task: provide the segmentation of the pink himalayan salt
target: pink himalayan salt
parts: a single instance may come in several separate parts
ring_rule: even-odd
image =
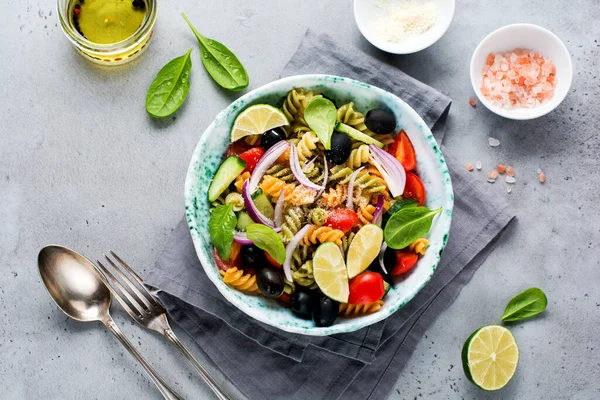
[[[556,66],[541,54],[536,52],[521,49],[517,49],[509,53],[501,54],[489,54],[482,72],[481,91],[485,98],[495,105],[506,109],[522,107],[531,108],[550,100],[553,96],[556,85]]]

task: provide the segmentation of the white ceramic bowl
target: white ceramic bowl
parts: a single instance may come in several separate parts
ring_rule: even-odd
[[[439,40],[445,33],[448,29],[453,18],[455,9],[455,0],[419,0],[420,3],[433,3],[437,9],[437,18],[436,22],[430,29],[423,33],[410,37],[399,43],[391,43],[382,38],[377,32],[377,20],[384,12],[379,5],[383,4],[387,1],[391,4],[398,1],[396,0],[354,0],[354,17],[361,34],[372,44],[376,47],[386,52],[396,54],[408,54],[420,51],[430,46]]]
[[[402,307],[420,291],[433,275],[448,237],[453,207],[453,195],[451,179],[442,154],[430,130],[420,116],[409,106],[395,95],[367,84],[346,78],[326,75],[302,75],[281,79],[251,91],[234,102],[219,114],[203,134],[193,154],[186,178],[185,191],[186,216],[196,251],[207,276],[227,300],[248,315],[264,323],[289,332],[318,336],[349,332],[365,327],[384,319]],[[398,279],[386,296],[384,306],[376,313],[354,318],[339,317],[331,327],[316,327],[313,322],[301,319],[275,301],[262,297],[246,295],[223,284],[213,256],[212,245],[208,232],[209,208],[207,193],[211,181],[224,156],[229,143],[229,133],[235,119],[239,112],[252,104],[263,103],[281,106],[286,95],[293,88],[304,88],[326,95],[340,105],[354,100],[356,110],[364,111],[376,107],[384,107],[393,112],[400,128],[405,130],[413,143],[417,156],[417,171],[427,190],[426,206],[431,209],[442,207],[444,211],[437,216],[427,237],[431,243],[425,255],[411,272]]]
[[[478,45],[473,54],[470,65],[470,74],[472,86],[480,102],[491,111],[506,118],[518,120],[527,120],[537,118],[546,114],[553,110],[561,103],[568,93],[572,81],[573,71],[571,57],[564,43],[554,34],[545,28],[531,24],[515,24],[502,27],[491,33]],[[523,108],[505,109],[492,104],[483,96],[480,90],[482,73],[488,54],[509,52],[518,48],[539,52],[555,64],[556,68],[556,86],[553,98],[538,106],[531,108]]]

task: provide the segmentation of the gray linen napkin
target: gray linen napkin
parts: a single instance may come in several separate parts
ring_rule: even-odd
[[[314,338],[280,332],[246,316],[226,301],[206,277],[196,256],[186,223],[182,221],[173,232],[166,246],[146,280],[148,284],[160,290],[159,294],[171,316],[196,342],[220,370],[250,399],[346,399],[384,398],[392,388],[423,332],[452,301],[491,251],[501,232],[514,216],[505,203],[488,195],[482,187],[476,186],[464,168],[445,152],[455,191],[455,207],[449,242],[436,272],[429,284],[407,305],[384,321],[356,332],[323,338]],[[440,143],[443,138],[450,100],[445,96],[388,65],[353,48],[332,41],[330,37],[309,30],[295,55],[283,71],[282,76],[310,73],[326,73],[355,78],[386,89],[402,98],[421,115]]]

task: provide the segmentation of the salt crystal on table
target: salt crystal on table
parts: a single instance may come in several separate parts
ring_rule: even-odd
[[[538,175],[542,173],[542,171],[539,167],[536,172],[537,172]]]
[[[492,147],[496,147],[500,145],[500,141],[498,139],[491,137],[489,137],[488,140],[490,146]]]
[[[512,192],[512,188],[510,187],[511,186],[507,187],[507,193],[511,193]]]
[[[477,161],[476,164],[476,166],[477,170],[481,170],[482,168],[482,163],[481,161]]]
[[[510,184],[514,184],[516,181],[516,179],[512,176],[506,176],[505,181]]]

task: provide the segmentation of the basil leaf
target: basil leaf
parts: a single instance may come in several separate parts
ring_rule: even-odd
[[[435,210],[430,210],[425,207],[403,207],[392,216],[388,221],[384,230],[384,237],[388,247],[395,249],[401,249],[406,247],[411,243],[427,234],[431,227],[433,219],[436,215],[442,211],[441,207]]]
[[[214,40],[202,36],[194,27],[186,16],[182,12],[182,16],[188,24],[196,37],[200,47],[202,64],[217,84],[226,89],[234,91],[238,91],[247,87],[249,83],[249,79],[246,71],[242,64],[234,54],[224,45]]]
[[[271,257],[280,264],[284,263],[286,255],[284,246],[281,237],[271,228],[261,224],[251,223],[246,228],[246,232],[247,238],[251,240],[257,247],[268,252]]]
[[[337,114],[337,110],[334,104],[328,99],[316,97],[311,100],[307,105],[304,112],[304,117],[310,128],[316,133],[326,150],[329,150],[331,146],[331,137],[336,124]]]
[[[232,244],[234,236],[234,232],[237,220],[232,208],[232,204],[216,206],[211,215],[209,221],[209,233],[213,244],[217,250],[221,258],[226,262],[229,258]]]
[[[152,117],[159,118],[167,117],[176,111],[182,105],[186,98],[189,91],[190,85],[189,76],[192,64],[190,59],[191,47],[184,55],[176,58],[167,63],[159,72],[151,84],[148,90],[146,100],[146,110]]]
[[[545,310],[547,305],[547,297],[541,289],[537,288],[530,288],[516,296],[508,303],[501,318],[503,322],[515,322],[527,319],[536,316]]]

